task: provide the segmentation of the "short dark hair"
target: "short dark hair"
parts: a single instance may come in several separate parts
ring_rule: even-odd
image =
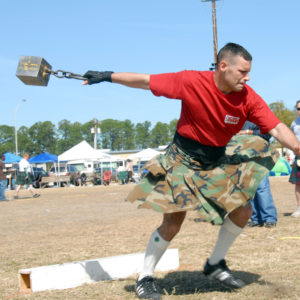
[[[227,56],[229,55],[234,56],[241,56],[247,61],[252,61],[252,57],[251,55],[245,48],[238,44],[234,43],[227,43],[224,47],[219,50],[217,57],[217,65]]]
[[[296,103],[296,107],[300,102],[300,101],[299,99]]]

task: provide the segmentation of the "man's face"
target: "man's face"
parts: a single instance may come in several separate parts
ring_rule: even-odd
[[[236,92],[240,92],[243,89],[246,82],[249,81],[249,73],[251,69],[251,61],[246,61],[243,57],[239,56],[233,56],[235,57],[230,57],[227,59],[223,61],[223,70],[224,74],[223,81],[224,79],[223,85],[225,89],[223,92],[227,93],[231,93],[232,91]]]
[[[296,107],[298,115],[299,117],[300,115],[300,103],[297,103],[297,107]]]

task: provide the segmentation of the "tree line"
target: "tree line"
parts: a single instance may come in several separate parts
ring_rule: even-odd
[[[147,121],[135,124],[128,120],[121,121],[112,119],[107,119],[99,121],[94,119],[82,124],[78,122],[73,123],[65,119],[56,126],[50,121],[38,122],[29,127],[21,126],[18,130],[18,144],[19,154],[27,152],[32,156],[40,153],[47,152],[58,155],[69,149],[85,139],[90,145],[94,146],[94,133],[90,130],[95,127],[100,129],[100,133],[97,136],[97,148],[108,149],[112,151],[123,150],[153,148],[170,143],[176,130],[177,118],[168,123],[158,122],[151,128],[151,122]],[[15,152],[15,135],[13,126],[0,125],[0,153]]]
[[[94,135],[90,130],[95,127],[95,121],[98,127],[101,131],[97,139],[97,148],[108,149],[112,151],[136,149],[155,148],[161,145],[165,145],[171,142],[176,129],[178,119],[174,119],[169,123],[158,122],[152,127],[151,122],[147,121],[135,124],[127,119],[123,121],[108,119],[100,121],[93,119],[83,124],[76,122],[72,123],[67,120],[60,121],[56,127],[51,121],[37,122],[28,128],[23,126],[18,129],[18,147],[20,155],[25,152],[35,155],[46,152],[58,155],[69,149],[83,140],[86,140],[89,144],[94,145]],[[14,126],[0,125],[0,153],[11,152],[15,153],[15,141]],[[278,101],[269,105],[271,109],[281,121],[289,127],[291,123],[297,116],[296,109],[290,110],[286,108],[283,101]]]

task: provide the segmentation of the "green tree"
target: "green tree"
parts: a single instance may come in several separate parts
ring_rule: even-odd
[[[290,127],[290,126],[292,122],[297,116],[296,110],[292,111],[285,107],[284,103],[283,101],[279,101],[270,104],[270,108],[279,119],[280,121]]]
[[[169,141],[170,143],[173,139],[176,129],[178,121],[178,119],[173,119],[169,124]]]
[[[0,128],[0,153],[13,152],[14,154],[15,150],[15,140],[14,127],[5,125],[1,125]]]
[[[145,149],[149,147],[150,147],[150,132],[151,122],[147,121],[146,121],[142,123],[137,123],[135,127],[135,147],[138,149]]]
[[[28,138],[32,141],[27,143],[26,152],[29,152],[32,156],[34,153],[34,155],[45,152],[55,153],[56,151],[56,133],[55,126],[52,122],[48,121],[44,121],[46,122],[38,122],[32,125],[28,130]]]
[[[82,134],[82,139],[87,141],[90,145],[94,145],[94,133],[91,132],[91,129],[95,127],[95,121],[98,129],[99,127],[101,130],[101,123],[97,119],[93,119],[83,124],[81,128]],[[97,148],[100,148],[100,137],[98,133],[97,136]]]
[[[121,132],[122,126],[120,121],[111,119],[106,119],[101,122],[102,142],[102,148],[105,148],[110,149],[113,151],[122,149],[122,141]]]
[[[34,148],[33,141],[30,139],[29,134],[29,129],[25,126],[21,126],[18,130],[18,150],[19,154],[22,154],[26,152],[30,154],[31,154]]]
[[[130,120],[126,119],[125,121],[121,122],[122,132],[121,130],[122,140],[122,149],[126,149],[126,150],[135,148],[134,137],[134,130],[135,126]]]
[[[81,123],[77,122],[72,123],[69,121],[64,119],[58,123],[58,128],[57,133],[58,137],[57,144],[57,154],[61,154],[82,141],[83,140],[82,131],[82,127]]]
[[[169,128],[168,124],[160,122],[157,122],[155,126],[151,131],[151,142],[150,146],[153,148],[155,148],[161,145],[165,145],[169,143]]]

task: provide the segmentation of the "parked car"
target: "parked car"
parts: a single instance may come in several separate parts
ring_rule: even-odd
[[[58,167],[54,167],[54,166],[49,170],[49,174],[52,175],[64,176],[68,176],[78,172],[76,168],[72,166],[68,165],[61,165]]]
[[[68,165],[60,165],[59,167],[57,166],[55,167],[54,165],[49,171],[49,175],[65,176],[70,176],[70,183],[76,185],[77,185],[79,175],[77,169],[72,166]],[[67,184],[67,182],[61,182],[62,185]]]
[[[47,177],[49,176],[48,172],[47,172],[42,168],[36,167],[32,167],[33,175],[33,183],[32,183],[34,188],[40,188],[40,183],[42,179],[42,177]]]
[[[99,162],[97,161],[92,161],[79,160],[75,161],[70,161],[68,162],[68,166],[74,167],[80,174],[93,175],[91,174],[95,173],[95,169],[99,167]]]

